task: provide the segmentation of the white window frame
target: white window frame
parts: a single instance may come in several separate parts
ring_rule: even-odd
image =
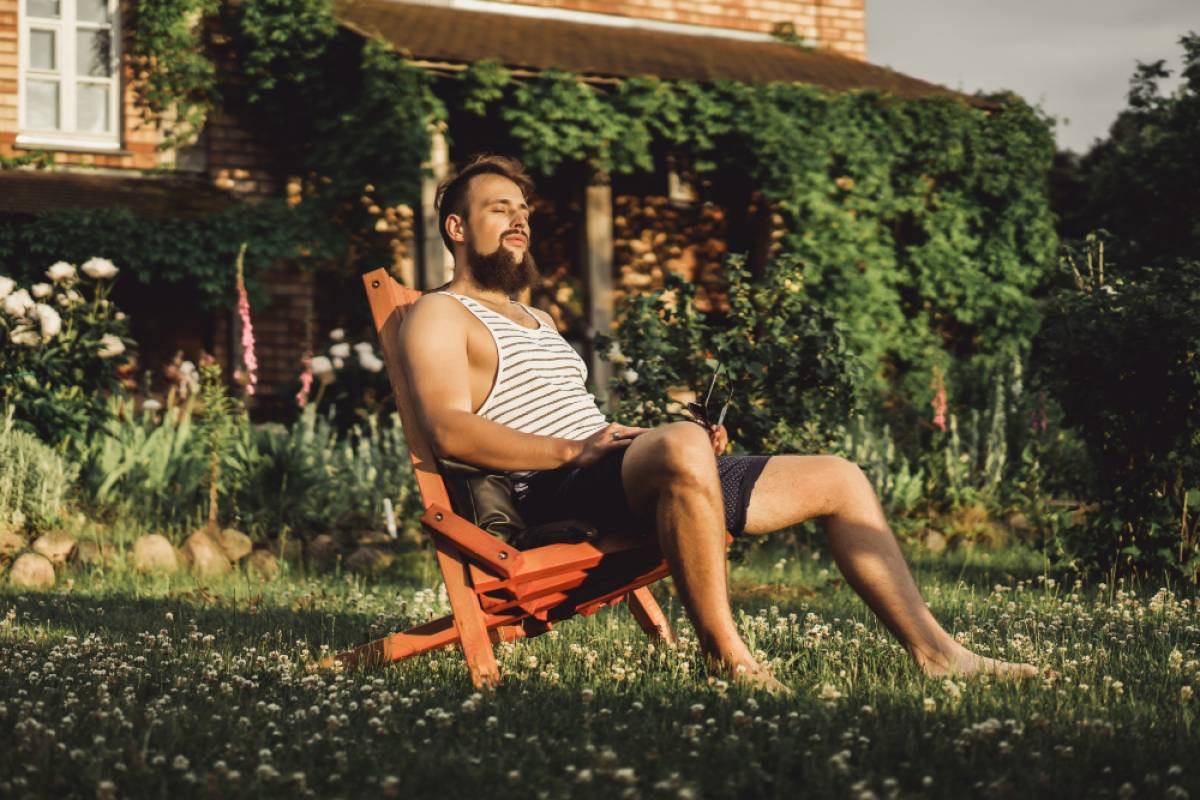
[[[77,32],[82,29],[102,29],[104,25],[77,21],[76,0],[60,0],[60,17],[56,20],[30,17],[26,11],[26,0],[18,0],[18,133],[16,144],[20,146],[82,150],[113,151],[121,149],[123,122],[122,113],[120,0],[107,0],[111,28],[110,78],[95,78],[76,75]],[[35,29],[56,31],[56,78],[59,83],[59,130],[36,130],[26,126],[26,89],[27,81],[52,74],[29,67],[31,51],[30,30]],[[110,131],[103,133],[76,131],[77,99],[77,86],[81,83],[108,86]]]

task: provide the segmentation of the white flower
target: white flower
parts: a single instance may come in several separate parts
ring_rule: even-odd
[[[40,303],[35,306],[35,313],[40,323],[41,330],[41,334],[43,341],[48,341],[61,331],[62,323],[61,317],[53,307],[45,304]]]
[[[155,399],[151,398],[143,401],[142,407],[144,411],[154,412],[160,410],[162,406],[161,402]]]
[[[33,308],[36,303],[25,289],[20,289],[4,297],[4,310],[11,316],[19,318],[24,316],[26,312]]]
[[[825,683],[818,695],[819,699],[827,703],[834,703],[844,695],[830,683]]]
[[[623,377],[626,382],[632,384],[637,382],[639,376],[636,370],[628,369],[623,372]]]
[[[5,276],[0,276],[0,299],[6,298],[16,287],[16,283],[12,278]]]
[[[331,346],[328,353],[336,359],[343,359],[349,357],[351,351],[350,344],[343,342]]]
[[[10,336],[11,341],[15,344],[26,346],[35,346],[41,342],[41,338],[39,334],[30,327],[20,326],[13,330]]]
[[[113,334],[105,334],[101,339],[101,348],[97,354],[102,358],[110,358],[119,355],[125,351],[125,346],[119,337]]]
[[[335,342],[341,342],[345,337],[345,333],[343,328],[337,328],[330,331],[329,336],[330,339]]]
[[[373,354],[368,352],[359,352],[359,363],[362,368],[373,373],[378,373],[384,368],[384,362],[379,358]]]
[[[58,283],[74,278],[76,275],[76,270],[74,266],[64,261],[60,261],[49,267],[45,274],[52,281]]]
[[[373,353],[373,346],[368,342],[360,342],[353,345],[354,352],[361,354],[365,352],[368,353]]]
[[[32,294],[35,299],[43,299],[49,296],[53,293],[53,288],[50,284],[44,283],[37,283],[32,286]]]
[[[311,368],[314,375],[324,383],[332,382],[334,376],[334,368],[329,358],[322,356],[317,356],[311,359]]]
[[[119,271],[110,260],[98,257],[94,257],[83,264],[81,270],[90,277],[97,280],[113,278]]]

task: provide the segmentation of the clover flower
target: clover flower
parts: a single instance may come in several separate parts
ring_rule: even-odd
[[[119,271],[110,260],[104,258],[94,257],[83,264],[80,269],[87,276],[97,280],[108,279],[113,278]]]

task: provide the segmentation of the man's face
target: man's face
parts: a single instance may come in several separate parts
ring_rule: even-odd
[[[530,286],[539,275],[529,248],[531,235],[529,223],[529,208],[519,186],[507,178],[494,174],[483,174],[473,177],[468,187],[468,213],[464,228],[468,264],[475,282],[482,288],[500,290],[510,295]]]

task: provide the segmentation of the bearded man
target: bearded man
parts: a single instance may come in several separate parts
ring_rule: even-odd
[[[532,181],[516,160],[500,156],[478,157],[439,185],[437,200],[442,238],[456,261],[453,281],[418,300],[402,328],[400,349],[418,417],[439,456],[509,473],[518,509],[531,525],[563,518],[590,519],[602,532],[640,530],[657,537],[681,600],[711,666],[733,678],[774,691],[788,691],[754,657],[738,633],[728,598],[725,535],[760,535],[819,517],[836,561],[847,581],[905,648],[919,669],[930,675],[986,673],[1026,677],[1038,674],[1033,665],[1002,662],[970,653],[939,625],[920,595],[869,481],[856,464],[830,455],[728,456],[726,428],[682,421],[647,430],[607,420],[586,388],[587,365],[561,336],[547,314],[511,299],[539,275],[530,252]]]

